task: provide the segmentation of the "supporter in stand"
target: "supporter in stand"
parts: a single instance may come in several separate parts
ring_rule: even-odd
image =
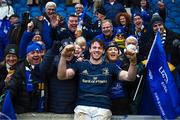
[[[35,43],[33,43],[29,45],[26,50],[26,60],[22,61],[17,64],[16,70],[10,81],[6,87],[5,86],[5,90],[9,90],[11,95],[11,97],[15,111],[17,114],[29,112],[43,112],[44,110],[44,92],[43,94],[44,88],[44,84],[42,78],[41,80],[41,76],[38,65],[41,61],[42,60],[40,52],[41,48],[39,44]]]
[[[57,75],[60,81],[61,80],[66,80],[74,78],[75,75],[78,75],[79,79],[79,89],[77,105],[75,109],[74,110],[75,113],[74,118],[75,120],[84,119],[90,119],[92,118],[102,120],[110,120],[112,115],[110,108],[111,107],[111,103],[110,96],[111,92],[112,76],[116,77],[120,80],[131,81],[135,80],[136,76],[136,54],[133,50],[129,49],[126,51],[126,55],[127,55],[130,61],[130,66],[128,70],[128,71],[121,70],[121,69],[114,64],[108,63],[107,64],[104,60],[103,62],[102,56],[104,51],[104,48],[103,41],[97,39],[93,39],[91,43],[89,50],[90,54],[90,59],[86,61],[80,62],[78,62],[74,64],[69,67],[67,67],[66,59],[71,55],[74,54],[74,46],[72,45],[68,45],[62,50],[61,55],[60,62],[59,62]]]
[[[64,47],[69,44],[73,44],[73,42],[68,39],[64,39],[60,42],[61,41],[54,41],[52,48],[48,50],[46,54],[45,54],[42,62],[40,65],[40,69],[44,79],[45,79],[46,86],[47,100],[46,102],[47,106],[47,111],[50,112],[62,114],[72,114],[75,107],[76,100],[77,94],[77,82],[76,78],[65,80],[67,81],[63,80],[62,81],[58,80],[57,76],[58,62],[59,64],[60,55]],[[75,62],[76,60],[73,55],[66,58],[66,63],[67,61],[68,66]]]
[[[105,6],[103,6],[105,10],[106,16],[107,19],[111,19],[113,24],[114,26],[115,24],[115,19],[116,15],[120,12],[126,12],[125,7],[124,9],[124,5],[123,7],[122,4],[117,2],[116,0],[108,0],[108,2],[103,5]]]
[[[8,44],[5,49],[5,55],[4,62],[3,60],[0,64],[0,97],[2,94],[3,90],[5,87],[6,86],[9,84],[13,74],[14,74],[17,62],[18,62],[18,49],[17,45],[13,44]]]

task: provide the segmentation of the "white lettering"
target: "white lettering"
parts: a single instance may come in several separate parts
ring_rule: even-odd
[[[149,68],[148,73],[149,71],[149,77],[152,81],[153,80],[153,76],[151,70]]]
[[[162,66],[159,68],[160,75],[161,74],[163,79],[166,84],[168,83],[168,78],[166,73]]]
[[[158,94],[156,92],[154,93],[155,97],[155,98],[157,102],[159,108],[163,116],[165,116],[165,113],[163,109],[160,101],[159,98]]]
[[[167,91],[168,91],[165,83],[163,82],[161,82],[161,84],[164,89],[165,93],[167,93]]]
[[[82,83],[88,83],[93,84],[91,83],[98,84],[106,84],[107,82],[107,80],[88,80],[82,79]]]

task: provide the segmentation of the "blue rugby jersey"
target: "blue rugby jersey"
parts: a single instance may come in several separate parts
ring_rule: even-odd
[[[105,108],[110,109],[111,103],[110,95],[111,93],[112,81],[112,77],[117,76],[120,74],[118,73],[122,70],[117,65],[113,63],[109,63],[103,62],[101,64],[95,65],[91,63],[89,62],[91,61],[85,61],[83,62],[78,62],[71,66],[71,68],[73,68],[78,75],[79,77],[79,92],[77,104],[80,105],[91,106]]]

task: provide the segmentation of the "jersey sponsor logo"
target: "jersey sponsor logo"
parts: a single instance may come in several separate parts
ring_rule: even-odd
[[[88,75],[88,71],[87,70],[83,70],[82,73],[82,74],[87,75]]]
[[[107,68],[103,68],[102,70],[102,74],[105,75],[109,75],[109,69]]]
[[[90,80],[82,79],[82,83],[91,84],[106,84],[107,82],[107,80],[97,80],[99,79],[95,80]]]

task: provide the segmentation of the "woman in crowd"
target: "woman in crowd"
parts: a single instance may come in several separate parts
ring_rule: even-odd
[[[114,79],[111,90],[112,108],[111,106],[112,114],[115,115],[120,115],[129,114],[130,112],[130,106],[128,98],[127,93],[125,86],[125,82],[123,81],[117,80],[115,77]],[[106,58],[107,62],[110,62],[115,63],[120,67],[122,67],[124,61],[121,59],[120,61],[120,55],[121,53],[117,44],[113,42],[110,42],[107,47],[106,50]]]
[[[5,49],[5,57],[4,61],[0,63],[0,95],[1,95],[4,88],[9,82],[11,79],[11,78],[15,71],[16,64],[18,61],[18,50],[16,45],[14,44],[9,44]]]
[[[132,25],[131,24],[131,19],[130,15],[126,12],[121,12],[117,14],[116,19],[116,26],[119,30],[119,28],[122,29],[122,32],[123,30],[126,36],[130,35],[130,30]]]

